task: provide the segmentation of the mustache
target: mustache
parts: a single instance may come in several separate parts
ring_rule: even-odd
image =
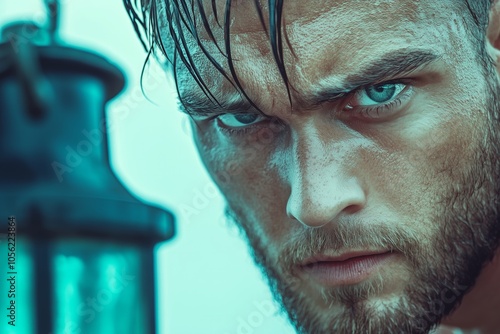
[[[281,268],[283,273],[292,272],[308,258],[328,252],[338,254],[353,250],[384,250],[402,253],[410,262],[414,268],[419,267],[424,255],[422,241],[422,235],[418,233],[407,225],[394,222],[379,223],[350,220],[344,220],[316,228],[307,228],[301,225],[299,229],[290,229],[290,235],[279,250],[278,258],[266,260],[271,262],[275,268]],[[245,219],[243,215],[229,205],[225,206],[225,216],[244,234],[249,235],[250,222]],[[255,244],[252,246],[264,249],[267,245]],[[432,236],[431,232],[426,237]]]
[[[319,254],[329,253],[338,255],[353,250],[384,250],[403,253],[410,261],[416,267],[422,253],[422,237],[411,230],[406,230],[397,224],[370,223],[354,222],[351,221],[347,223],[336,223],[325,227],[310,229],[302,228],[304,229],[294,231],[292,235],[284,244],[278,257],[276,265],[281,267],[287,271],[300,265],[306,259]]]
[[[418,268],[423,257],[422,236],[416,233],[411,229],[405,229],[399,224],[382,223],[350,222],[335,223],[321,228],[303,228],[294,231],[292,235],[283,245],[279,253],[276,265],[282,268],[283,272],[292,271],[303,263],[305,259],[309,258],[316,255],[325,253],[339,255],[346,252],[354,250],[384,250],[401,253],[406,257],[412,267]]]

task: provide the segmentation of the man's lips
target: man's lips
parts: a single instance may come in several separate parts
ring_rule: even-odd
[[[320,254],[312,256],[301,262],[301,267],[313,265],[314,263],[329,262],[340,262],[349,260],[354,258],[361,257],[378,255],[382,254],[391,253],[391,250],[381,250],[377,251],[352,251],[343,253],[337,256],[331,256]]]
[[[378,251],[359,251],[347,252],[337,256],[331,256],[320,254],[309,258],[302,262],[300,266],[300,270],[308,275],[320,284],[330,286],[349,285],[358,284],[366,279],[380,267],[396,257],[394,252],[386,250]]]

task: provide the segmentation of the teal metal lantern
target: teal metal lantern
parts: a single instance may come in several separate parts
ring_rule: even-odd
[[[0,245],[0,333],[45,334],[123,334],[156,333],[155,276],[154,248],[157,244],[174,237],[174,217],[170,212],[157,206],[143,203],[130,194],[110,169],[107,133],[109,128],[105,116],[105,104],[123,90],[125,79],[121,71],[100,55],[56,43],[57,3],[48,1],[52,22],[46,30],[29,23],[17,23],[3,30],[3,41],[0,45],[0,229],[2,239]],[[13,256],[8,259],[13,234],[15,238]],[[7,294],[13,286],[14,296]]]

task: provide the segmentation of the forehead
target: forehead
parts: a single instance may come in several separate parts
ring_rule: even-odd
[[[448,53],[463,35],[463,19],[458,14],[456,1],[406,0],[351,0],[347,1],[331,0],[307,0],[303,1],[284,1],[281,34],[285,66],[291,83],[298,91],[321,80],[328,74],[331,80],[333,73],[338,79],[339,83],[352,72],[353,68],[360,67],[386,54],[411,48],[434,50],[438,53]],[[245,89],[259,91],[254,94],[257,100],[264,99],[262,87],[286,94],[269,42],[269,9],[266,1],[262,1],[263,24],[259,17],[255,2],[251,0],[232,0],[229,24],[224,23],[225,1],[216,1],[216,14],[213,9],[211,0],[203,2],[208,23],[215,38],[215,42],[211,39],[199,17],[199,12],[195,11],[198,24],[198,33],[205,48],[229,74],[229,66],[226,54],[227,26],[230,32],[231,52],[236,73]],[[209,87],[217,87],[216,95],[232,91],[231,84],[217,71],[193,40],[189,49],[200,72]],[[191,93],[199,90],[184,66],[179,66],[181,90]],[[452,33],[456,36],[454,43]],[[273,100],[277,99],[275,92]]]
[[[341,24],[355,23],[358,19],[370,17],[370,21],[364,21],[364,24],[371,24],[379,19],[386,24],[399,24],[409,21],[415,22],[429,16],[436,17],[444,9],[452,10],[459,7],[457,2],[462,0],[445,0],[437,2],[430,0],[376,0],[370,1],[358,0],[283,0],[283,7],[284,24],[305,24],[325,16]],[[258,32],[263,30],[262,25],[258,20],[258,8],[260,8],[265,22],[269,21],[270,4],[274,4],[280,1],[256,0],[230,0],[231,23],[231,32],[236,34]],[[203,9],[212,29],[223,33],[223,29],[219,24],[224,18],[228,2],[224,0],[202,0]],[[199,13],[195,5],[194,10]],[[275,4],[270,6],[278,8]],[[204,36],[203,30],[200,36]]]

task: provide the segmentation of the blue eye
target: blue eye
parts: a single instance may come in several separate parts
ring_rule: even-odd
[[[219,121],[225,126],[229,128],[240,128],[256,124],[266,119],[265,117],[259,114],[247,113],[243,113],[239,114],[223,114],[218,117]]]
[[[381,104],[389,103],[401,93],[407,86],[406,84],[398,83],[386,83],[380,85],[372,86],[368,86],[361,89],[355,93],[355,95],[357,102],[357,106],[361,107],[366,106],[371,106]]]
[[[400,82],[388,82],[376,85],[365,86],[353,91],[349,100],[344,106],[344,111],[346,111],[348,115],[357,115],[368,118],[373,119],[377,118],[381,119],[394,114],[401,110],[401,106],[406,104],[410,99],[414,92],[412,85],[406,82],[398,81]]]

